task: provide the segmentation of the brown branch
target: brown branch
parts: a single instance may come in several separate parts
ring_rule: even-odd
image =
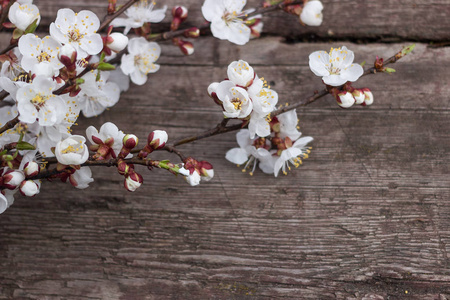
[[[10,94],[6,91],[4,90],[0,92],[0,101],[2,101]]]
[[[216,126],[216,127],[193,136],[180,139],[176,141],[173,145],[176,146],[188,143],[215,135],[233,131],[248,127],[248,123],[232,125],[233,126],[225,126],[230,119],[223,119],[223,121]],[[302,100],[296,103],[283,107],[281,107],[270,114],[271,117],[273,117],[283,113],[314,102],[330,93],[325,88],[323,91],[317,92],[312,96]],[[396,62],[403,57],[401,51],[384,61],[383,67],[384,66],[395,63]],[[380,71],[373,67],[366,70],[365,71],[362,76],[371,74],[375,74]]]
[[[4,126],[0,128],[0,134],[1,134],[10,129],[14,128],[17,123],[19,123],[19,116],[16,116],[15,118],[7,122]]]
[[[134,157],[129,159],[125,159],[126,164],[141,165],[151,167],[155,167],[160,168],[159,161],[155,160],[147,159],[142,159],[138,157]],[[113,159],[94,161],[89,160],[79,166],[83,167],[86,166],[90,167],[93,166],[114,167],[117,166],[118,158]],[[38,175],[27,179],[31,180],[35,180],[48,178],[65,173],[67,169],[57,171],[56,167],[55,169],[41,171]],[[46,160],[48,163],[52,163],[57,162],[56,158],[50,158]]]
[[[108,27],[109,24],[116,18],[124,12],[130,7],[134,4],[140,0],[131,0],[119,8],[114,14],[110,15],[106,15],[98,30],[99,31],[101,31]]]

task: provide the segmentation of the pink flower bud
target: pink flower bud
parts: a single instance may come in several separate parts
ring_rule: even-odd
[[[374,98],[372,92],[367,88],[363,88],[362,91],[364,92],[365,98],[364,103],[361,105],[371,105],[373,102]]]
[[[186,29],[183,34],[186,38],[198,38],[200,36],[200,32],[199,28],[195,27],[191,27],[193,28]]]
[[[24,166],[24,172],[26,177],[33,177],[39,174],[40,170],[40,166],[35,162],[33,161],[29,161],[31,162],[27,162]]]
[[[185,41],[179,40],[178,45],[180,49],[183,53],[185,55],[192,55],[194,52],[194,47],[192,43]]]
[[[129,175],[130,171],[132,171],[132,169],[124,160],[120,159],[119,160],[117,165],[117,169],[119,173],[119,174],[127,176]]]
[[[40,192],[40,188],[38,184],[35,181],[31,180],[26,180],[21,183],[19,191],[23,196],[32,197],[36,195]]]
[[[67,44],[62,47],[61,47],[60,51],[58,55],[59,60],[67,67],[69,68],[73,66],[76,63],[77,53],[74,47],[73,47],[69,44]]]
[[[132,149],[136,147],[138,143],[138,137],[132,134],[128,134],[124,136],[123,141],[123,146],[128,149]]]
[[[362,91],[358,89],[354,89],[352,92],[352,94],[354,97],[356,101],[355,104],[361,104],[363,103],[365,99],[365,95]]]
[[[168,135],[167,135],[166,131],[160,130],[156,130],[149,134],[148,139],[148,145],[155,150],[163,148],[168,139]]]
[[[171,23],[171,30],[173,31],[177,30],[182,22],[186,19],[188,15],[188,11],[186,7],[182,6],[176,6],[172,9],[172,13],[173,19]]]
[[[114,32],[109,35],[109,38],[111,38],[112,42],[109,42],[107,45],[108,48],[115,52],[119,52],[126,48],[128,44],[128,37],[121,33],[115,32]]]
[[[182,20],[183,22],[188,16],[188,10],[186,7],[182,6],[174,6],[172,10],[172,15],[174,18],[178,18]]]
[[[143,177],[139,174],[135,172],[132,172],[130,175],[125,178],[124,183],[125,188],[129,191],[132,192],[134,191],[142,185],[143,181]]]
[[[200,174],[203,180],[207,181],[211,180],[214,176],[214,172],[213,167],[210,163],[205,161],[201,161]]]
[[[19,187],[20,184],[25,180],[25,176],[23,172],[21,171],[13,170],[9,170],[2,176],[3,182],[3,186],[7,188],[8,189],[13,190]]]
[[[355,99],[352,94],[346,91],[340,91],[342,92],[338,93],[336,99],[340,107],[341,106],[343,108],[348,108],[352,106],[355,102]]]

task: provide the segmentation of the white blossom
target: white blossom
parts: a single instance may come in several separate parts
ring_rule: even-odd
[[[25,3],[21,4],[16,1],[10,8],[8,15],[9,20],[20,30],[25,31],[28,27],[30,25],[37,19],[37,25],[39,24],[41,17],[37,6],[30,3]]]
[[[125,135],[122,131],[120,131],[116,125],[110,122],[106,122],[101,126],[99,131],[93,126],[88,127],[86,130],[86,135],[91,144],[96,145],[107,142],[108,139],[114,139],[112,147],[111,147],[117,156],[122,148],[123,142],[122,142]]]
[[[17,97],[19,116],[19,120],[26,123],[34,123],[37,119],[41,126],[51,126],[60,123],[63,119],[66,112],[66,106],[61,96],[53,95],[53,91],[56,87],[56,82],[43,76],[37,76],[32,83],[22,87],[17,92]]]
[[[70,9],[65,8],[58,11],[56,20],[50,24],[50,35],[62,44],[69,44],[76,49],[78,58],[84,58],[89,55],[94,55],[99,53],[103,48],[103,41],[100,34],[96,33],[100,26],[100,22],[97,16],[92,11],[83,10],[78,13],[76,13]]]
[[[58,70],[65,66],[58,60],[58,53],[62,45],[52,37],[48,36],[41,39],[32,34],[23,35],[19,40],[18,45],[20,51],[23,56],[21,62],[22,67],[26,72],[30,71],[34,74],[39,75],[46,75],[49,77],[60,74]],[[49,75],[45,70],[41,71],[43,66],[48,66],[50,73]]]
[[[276,178],[278,175],[280,170],[286,175],[287,173],[286,168],[291,169],[289,163],[293,164],[295,167],[299,167],[302,163],[302,158],[307,158],[309,153],[309,149],[305,146],[314,139],[311,137],[304,137],[299,139],[290,147],[282,151],[281,155],[276,161],[274,167],[274,174]]]
[[[82,167],[74,173],[69,176],[69,180],[70,182],[75,188],[80,189],[84,189],[88,187],[90,183],[94,181],[92,177],[92,172],[90,168],[88,167]]]
[[[104,72],[97,71],[101,74],[97,79],[97,73],[93,72],[89,72],[82,77],[86,81],[80,85],[81,91],[78,97],[79,101],[79,105],[83,114],[86,118],[97,116],[104,112],[105,109],[114,106],[119,101],[120,95],[120,88],[116,83],[109,81],[108,82],[109,72],[102,71]]]
[[[253,108],[252,102],[246,90],[242,88],[238,87],[232,82],[228,80],[224,80],[217,87],[216,93],[219,100],[222,102],[224,110],[224,115],[229,118],[244,118],[248,116],[251,112]]]
[[[292,140],[296,140],[301,136],[301,132],[299,132],[297,128],[298,120],[297,114],[295,109],[284,113],[277,116],[277,118],[280,124],[280,137],[284,139],[284,138],[288,137]]]
[[[323,16],[322,12],[323,8],[323,4],[319,0],[316,0],[312,1],[308,1],[303,8],[303,9],[300,15],[300,21],[309,26],[319,26],[322,24]]]
[[[121,63],[120,67],[124,74],[129,75],[132,82],[138,85],[143,85],[147,80],[147,74],[157,72],[160,66],[154,63],[159,57],[161,52],[160,46],[154,42],[148,42],[144,37],[130,39],[128,46],[128,50],[129,54],[122,55]]]
[[[166,4],[162,9],[153,9],[155,2],[152,0],[141,0],[129,8],[123,13],[128,17],[126,18],[117,18],[112,21],[111,25],[118,27],[125,27],[124,32],[125,36],[131,28],[137,28],[141,27],[146,23],[159,23],[164,19],[167,8]]]
[[[245,163],[244,168],[245,171],[248,167],[252,167],[250,174],[253,174],[258,164],[260,168],[263,172],[268,174],[272,174],[274,169],[274,160],[271,153],[266,149],[262,147],[257,148],[253,145],[254,139],[250,138],[249,130],[243,129],[236,134],[236,138],[239,146],[238,148],[234,148],[227,151],[225,158],[229,161],[238,165],[241,165]]]
[[[235,84],[241,87],[247,87],[252,84],[255,74],[253,68],[246,62],[242,60],[238,60],[240,61],[235,61],[229,64],[227,71],[228,79],[234,83]]]
[[[251,32],[250,28],[245,23],[242,18],[245,16],[246,12],[241,11],[246,4],[246,0],[205,0],[205,1],[202,7],[202,12],[205,19],[211,23],[211,31],[214,37],[224,40],[226,40],[239,45],[244,45],[249,41]]]
[[[364,73],[363,69],[361,65],[353,63],[354,57],[354,53],[344,46],[341,48],[331,48],[330,52],[320,51],[313,52],[309,57],[309,64],[310,68],[314,74],[321,77],[325,84],[332,86],[340,86],[344,84],[348,81],[354,82]]]
[[[64,165],[80,165],[87,161],[89,154],[88,148],[85,144],[86,140],[83,136],[77,135],[73,135],[60,142],[56,143],[55,154],[58,162]]]

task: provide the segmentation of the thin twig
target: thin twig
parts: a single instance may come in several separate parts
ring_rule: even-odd
[[[106,15],[98,30],[98,31],[102,31],[104,29],[116,18],[124,12],[130,7],[134,4],[140,0],[131,0],[119,8],[114,14],[110,15]]]
[[[19,116],[16,116],[15,118],[7,122],[4,126],[0,128],[0,134],[4,133],[6,131],[15,127],[18,122],[19,124]]]

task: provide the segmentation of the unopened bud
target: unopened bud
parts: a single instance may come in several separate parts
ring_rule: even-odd
[[[323,11],[323,5],[320,1],[317,0],[313,1],[308,1],[304,6],[300,14],[300,21],[305,24],[309,26],[319,26],[322,24],[323,18],[322,9]]]
[[[131,168],[129,164],[126,163],[123,159],[119,159],[117,165],[117,169],[119,174],[123,175],[128,176],[129,173],[132,168]]]
[[[209,162],[203,161],[201,163],[200,172],[201,178],[206,181],[207,181],[211,180],[214,176],[214,171],[213,167]]]
[[[180,49],[183,53],[185,55],[192,55],[194,52],[194,47],[192,43],[186,41],[180,40],[179,39],[178,45]]]
[[[186,19],[188,15],[188,11],[186,7],[182,6],[176,6],[172,9],[172,13],[173,19],[171,25],[171,30],[173,31],[177,30],[182,22]]]
[[[355,102],[355,99],[352,94],[346,91],[341,91],[343,92],[338,93],[336,99],[340,107],[341,106],[343,108],[348,108],[352,106]]]
[[[74,47],[69,44],[65,44],[60,50],[58,56],[59,60],[67,67],[69,68],[76,64],[77,53]]]
[[[365,99],[365,95],[362,91],[358,89],[354,89],[352,93],[352,94],[356,101],[355,100],[355,104],[361,104],[363,103]]]
[[[113,51],[115,52],[119,52],[126,48],[128,44],[128,37],[121,33],[117,32],[114,32],[109,35],[108,40],[107,47]]]
[[[172,10],[172,16],[175,18],[180,18],[183,22],[188,16],[188,10],[186,7],[182,6],[174,6]]]
[[[148,145],[155,150],[160,149],[164,147],[168,139],[168,136],[166,131],[160,130],[156,130],[149,134],[148,139]]]
[[[135,191],[138,188],[142,185],[143,181],[143,177],[139,174],[135,172],[131,172],[125,179],[124,181],[124,185],[127,190],[131,192]]]
[[[361,104],[363,105],[371,105],[373,103],[374,99],[372,92],[367,88],[363,88],[362,91],[364,92],[365,98],[364,103]]]
[[[26,180],[21,183],[20,186],[19,190],[20,192],[23,196],[32,197],[36,195],[40,192],[40,188],[38,184],[35,181],[31,180]]]
[[[25,180],[25,176],[23,172],[14,170],[9,170],[4,174],[2,178],[3,180],[3,186],[7,188],[7,189],[14,190],[19,187],[20,184]]]
[[[24,166],[24,173],[26,177],[33,177],[39,174],[40,170],[40,166],[35,162],[33,161],[29,161],[31,162],[27,162]]]
[[[132,149],[136,147],[138,143],[138,137],[132,134],[126,134],[123,139],[123,146],[128,149]]]
[[[191,27],[193,28],[186,29],[183,34],[186,38],[198,38],[200,36],[200,32],[199,28],[195,27]]]

